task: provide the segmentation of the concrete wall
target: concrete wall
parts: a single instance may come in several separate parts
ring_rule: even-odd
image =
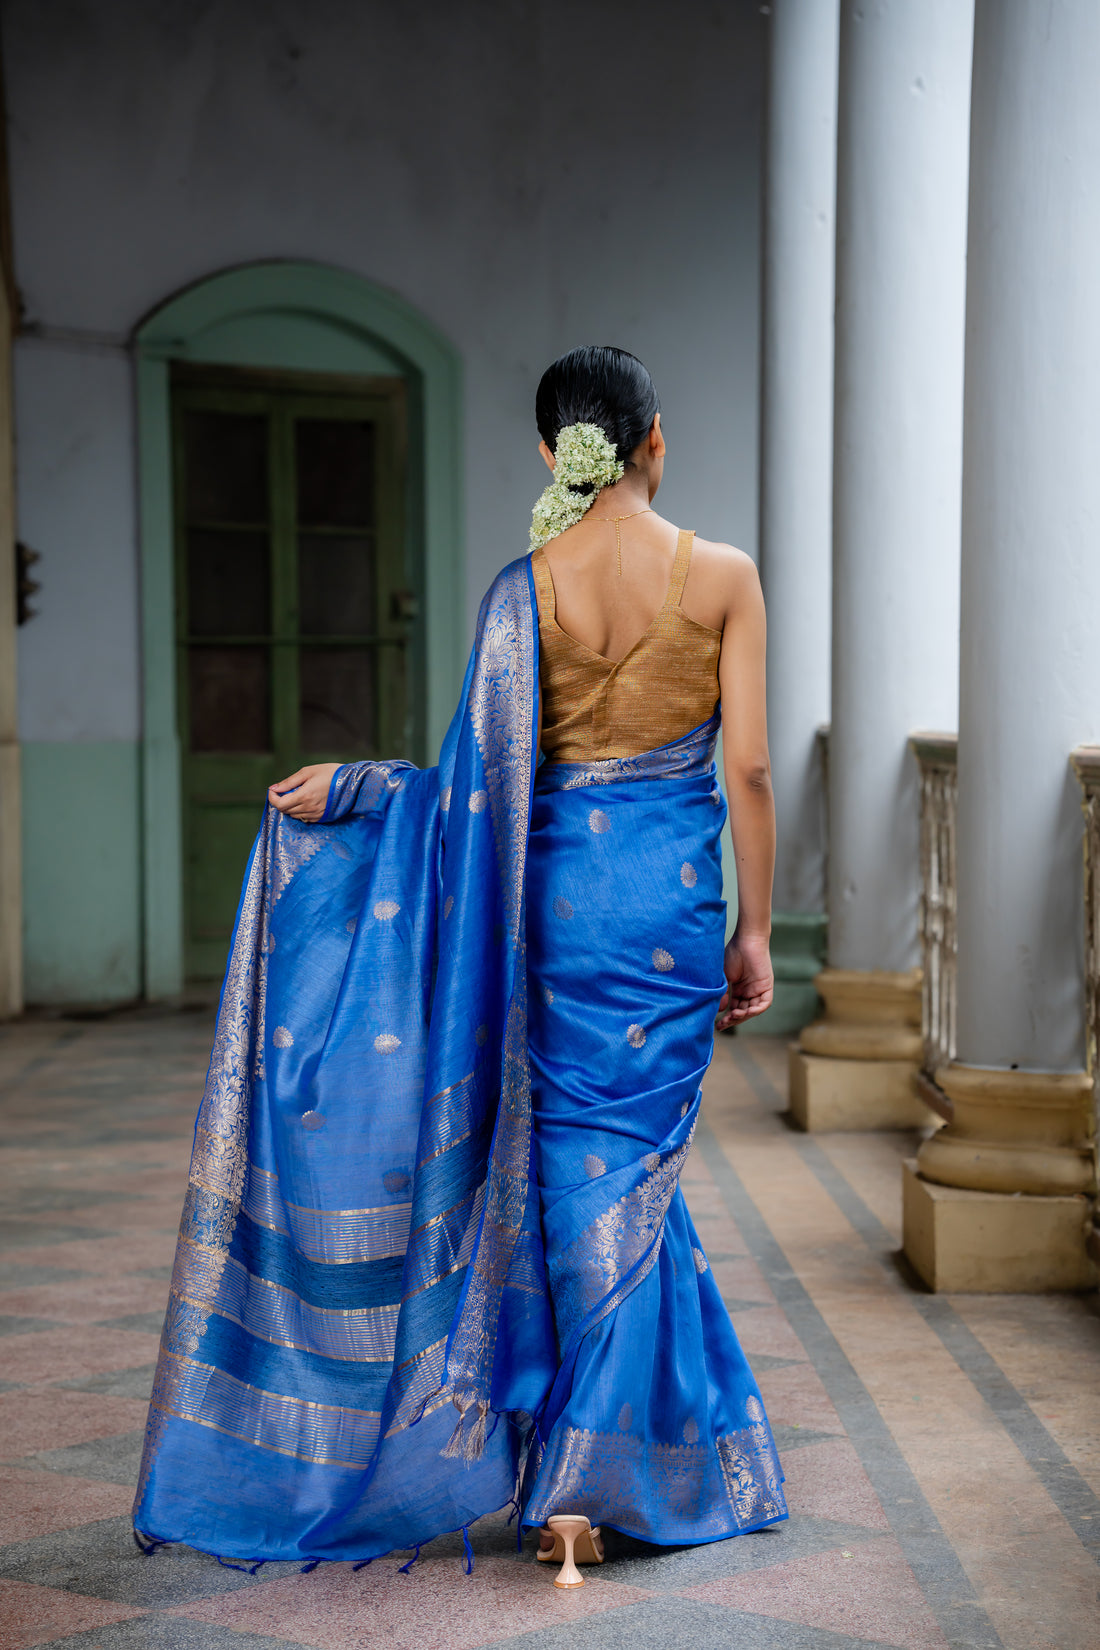
[[[24,967],[28,1002],[123,1000],[140,994],[138,797],[140,716],[134,460],[131,365],[120,351],[87,347],[62,349],[26,340],[17,347],[15,365],[17,499],[20,538],[41,552],[37,616],[19,631],[19,716],[23,753]]]
[[[765,22],[757,4],[641,1],[629,9],[562,0],[552,8],[503,0],[404,7],[339,0],[223,0],[215,6],[160,0],[8,0],[0,14],[8,90],[16,275],[25,302],[25,335],[17,350],[16,407],[20,535],[42,554],[40,614],[20,635],[20,729],[27,746],[27,994],[32,1002],[125,997],[140,989],[135,751],[140,715],[132,370],[127,344],[138,320],[178,289],[223,268],[263,258],[308,258],[355,271],[397,291],[449,336],[465,360],[467,623],[491,574],[525,547],[530,507],[544,480],[531,416],[535,382],[548,360],[580,341],[616,341],[648,361],[662,394],[671,455],[662,506],[672,518],[755,552],[759,132]],[[84,746],[71,763],[54,747]]]

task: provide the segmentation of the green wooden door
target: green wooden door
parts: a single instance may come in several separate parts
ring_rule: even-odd
[[[222,974],[247,855],[258,825],[266,788],[306,762],[406,755],[412,739],[407,653],[419,606],[407,569],[405,538],[405,398],[401,380],[374,380],[354,392],[198,372],[178,373],[173,387],[178,685],[184,808],[186,967],[189,979],[214,980]]]

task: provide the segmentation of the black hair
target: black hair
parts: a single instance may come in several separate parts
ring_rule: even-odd
[[[561,429],[576,423],[590,423],[602,428],[624,465],[645,438],[661,405],[648,369],[634,355],[612,346],[583,346],[557,359],[543,374],[536,393],[535,412],[539,434],[554,452]],[[590,483],[572,489],[585,493],[593,491]]]

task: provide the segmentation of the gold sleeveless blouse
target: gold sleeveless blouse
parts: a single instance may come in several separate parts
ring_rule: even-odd
[[[719,697],[718,664],[723,634],[688,618],[679,605],[690,565],[694,532],[681,530],[666,600],[646,631],[619,661],[613,661],[587,647],[557,626],[554,584],[543,548],[536,550],[530,558],[539,611],[539,676],[542,701],[542,751],[549,762],[576,762],[637,756],[685,735],[712,715]]]

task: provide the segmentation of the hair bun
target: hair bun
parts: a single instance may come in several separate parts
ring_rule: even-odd
[[[559,432],[555,450],[555,481],[569,488],[601,488],[621,478],[625,470],[616,448],[599,425],[589,423],[573,423]]]
[[[555,457],[554,479],[539,498],[533,510],[529,548],[535,549],[580,521],[600,490],[622,478],[624,467],[614,446],[599,426],[587,423],[576,423],[562,429],[558,435]]]

